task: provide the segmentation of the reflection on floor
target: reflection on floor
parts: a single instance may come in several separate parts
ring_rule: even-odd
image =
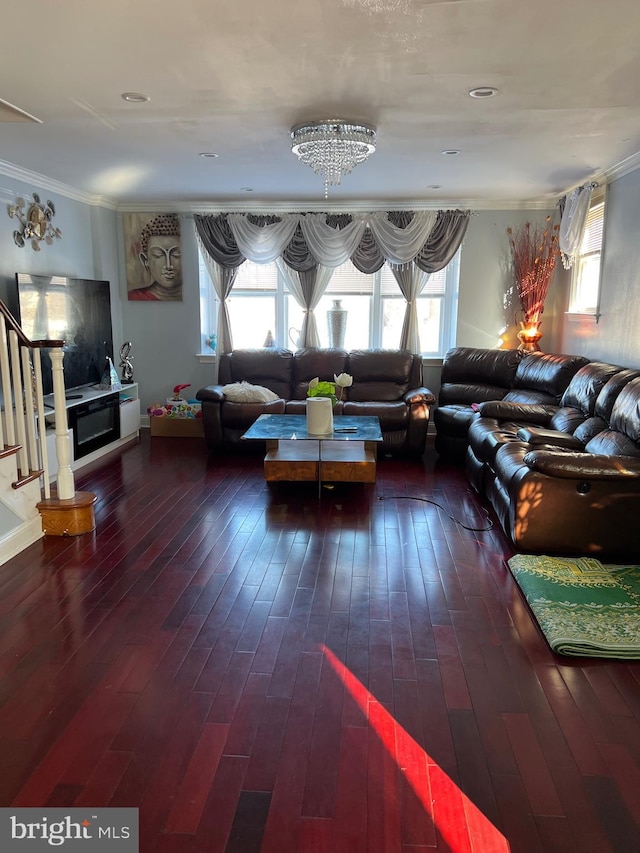
[[[480,532],[461,527],[487,527],[487,519],[460,469],[440,463],[430,451],[423,461],[380,459],[376,485],[337,485],[318,496],[314,484],[265,484],[260,455],[208,458],[199,439],[145,438],[138,444],[82,473],[76,486],[97,494],[95,534],[44,540],[5,565],[0,579],[0,729],[2,744],[1,805],[139,806],[142,853],[214,851],[474,851],[615,853],[633,849],[640,803],[640,664],[554,657],[546,645],[505,565],[513,551],[497,527]]]

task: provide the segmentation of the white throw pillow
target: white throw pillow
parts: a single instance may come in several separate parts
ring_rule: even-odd
[[[264,403],[273,401],[279,399],[278,395],[266,387],[251,384],[245,381],[222,386],[222,390],[228,400],[238,403]]]

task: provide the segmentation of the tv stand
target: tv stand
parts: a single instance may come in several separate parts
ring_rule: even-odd
[[[114,450],[138,438],[140,427],[140,403],[137,383],[130,383],[120,389],[102,389],[92,385],[72,390],[65,398],[72,453],[72,470],[78,470]],[[53,411],[45,414],[47,429],[47,450],[52,481],[56,479],[57,467],[55,444],[55,420]],[[50,395],[43,400],[47,409],[53,409],[53,399]]]

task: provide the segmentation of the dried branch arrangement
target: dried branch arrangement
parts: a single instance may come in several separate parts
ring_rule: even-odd
[[[547,217],[545,225],[532,225],[528,222],[519,228],[507,228],[512,257],[512,265],[514,281],[524,316],[524,325],[529,326],[539,326],[554,269],[559,256],[558,239],[559,225],[550,226],[551,217]]]

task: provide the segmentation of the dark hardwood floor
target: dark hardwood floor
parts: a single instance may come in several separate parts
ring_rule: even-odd
[[[449,515],[472,527],[486,527],[487,519],[461,471],[427,452],[424,462],[381,459],[377,485],[316,490],[303,484],[266,486],[259,456],[208,458],[199,439],[153,438],[144,433],[141,442],[77,476],[76,487],[97,493],[97,531],[79,538],[46,538],[0,568],[0,805],[139,806],[142,853],[394,851],[620,853],[640,850],[640,663],[561,658],[550,653],[504,563],[513,552],[498,527],[486,532],[467,531]]]

